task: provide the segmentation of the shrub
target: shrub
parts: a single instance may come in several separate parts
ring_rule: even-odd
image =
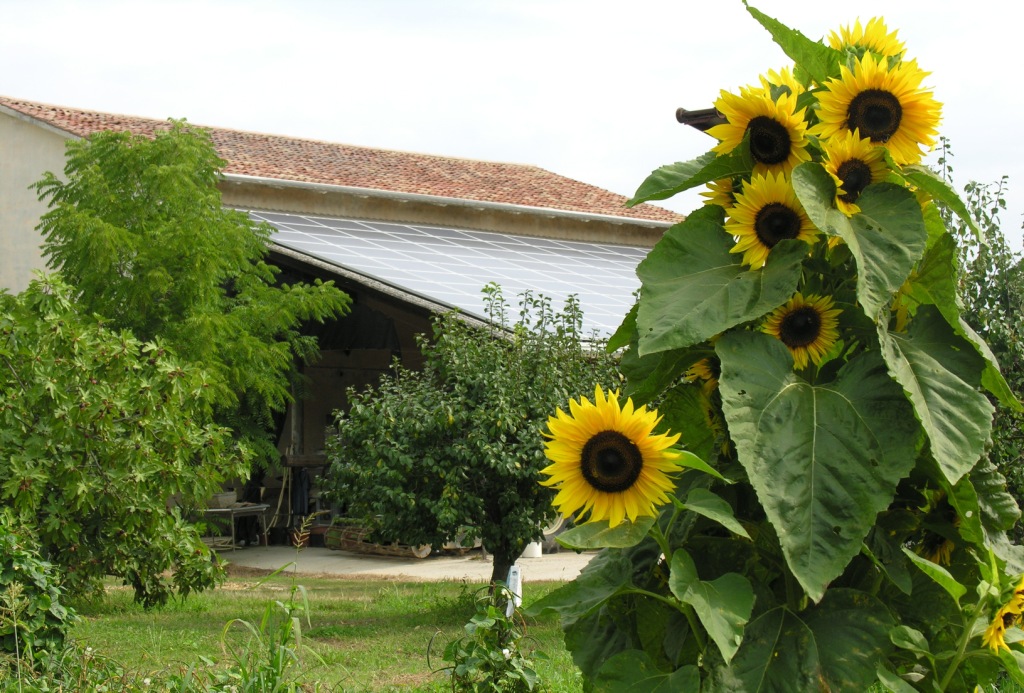
[[[0,652],[31,660],[40,652],[57,652],[63,648],[68,629],[76,618],[75,612],[61,603],[62,594],[54,567],[42,558],[22,529],[15,527],[9,513],[3,511],[0,515]]]

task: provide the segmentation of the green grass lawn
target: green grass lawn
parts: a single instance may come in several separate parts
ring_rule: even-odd
[[[232,619],[244,619],[258,626],[268,603],[288,600],[293,583],[302,585],[308,593],[312,624],[302,623],[303,641],[326,662],[304,655],[299,680],[333,691],[445,690],[445,676],[432,673],[428,663],[428,644],[435,638],[430,663],[437,670],[445,642],[464,633],[463,626],[474,613],[474,598],[483,583],[414,583],[280,575],[266,579],[255,571],[232,567],[229,580],[219,588],[148,612],[133,603],[131,590],[112,586],[102,601],[75,605],[83,619],[72,634],[83,645],[141,675],[183,670],[208,658],[220,666],[231,659],[224,645],[245,643],[245,629],[236,625],[224,629]],[[581,678],[564,646],[557,620],[553,617],[528,622],[528,634],[550,658],[536,667],[548,691],[581,691]],[[561,583],[526,583],[524,599],[529,604]]]

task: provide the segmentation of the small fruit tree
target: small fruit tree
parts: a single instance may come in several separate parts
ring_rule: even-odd
[[[484,289],[486,308],[494,329],[469,324],[454,312],[435,319],[433,340],[420,340],[426,363],[420,372],[397,367],[373,388],[349,395],[350,409],[338,416],[338,435],[328,440],[329,486],[334,499],[347,507],[347,514],[375,527],[375,540],[437,547],[460,536],[468,543],[478,537],[494,557],[492,581],[502,581],[528,542],[541,538],[541,528],[555,516],[551,508],[552,492],[536,484],[544,462],[543,447],[537,434],[551,408],[565,405],[573,391],[596,381],[605,384],[618,380],[613,358],[597,343],[596,350],[582,341],[582,312],[572,296],[561,313],[553,310],[547,297],[522,294],[518,319],[510,320],[501,288],[493,284]]]
[[[105,575],[117,576],[135,589],[136,599],[149,606],[213,586],[222,575],[194,524],[187,521],[180,509],[200,505],[226,480],[247,470],[247,454],[224,428],[210,423],[202,395],[209,382],[202,370],[185,368],[160,342],[141,343],[126,331],[114,330],[95,317],[82,315],[70,288],[55,275],[36,279],[18,296],[0,293],[0,502],[22,530],[22,539],[39,547],[44,558],[57,566],[64,590],[75,598],[102,590]]]
[[[733,93],[723,91],[715,106],[727,121],[708,131],[719,143],[702,158],[657,169],[639,188],[634,204],[707,184],[708,203],[669,230],[637,270],[643,285],[636,305],[611,342],[625,350],[626,393],[641,404],[657,400],[663,421],[650,429],[650,411],[599,392],[595,403],[582,398],[548,423],[549,482],[559,488],[559,507],[589,521],[562,536],[566,545],[607,549],[577,579],[531,607],[561,613],[568,645],[589,683],[602,690],[834,691],[972,690],[1005,674],[1024,683],[1022,550],[1005,535],[1020,514],[998,471],[981,457],[993,423],[988,392],[1007,407],[1020,408],[986,344],[962,321],[957,300],[957,248],[941,214],[945,209],[972,225],[966,206],[943,180],[921,164],[923,150],[935,144],[941,106],[922,84],[926,75],[880,18],[845,28],[817,43],[756,10],[747,8],[795,63]],[[676,434],[688,450],[673,450]]]

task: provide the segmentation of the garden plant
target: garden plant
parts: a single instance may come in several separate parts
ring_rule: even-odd
[[[414,371],[397,366],[373,388],[349,394],[350,409],[337,417],[338,434],[327,439],[327,456],[331,464],[326,485],[334,501],[345,505],[345,514],[373,529],[371,541],[440,547],[455,539],[470,547],[478,537],[493,558],[492,582],[503,580],[528,543],[542,538],[542,528],[556,516],[550,505],[550,492],[536,485],[537,472],[544,466],[543,446],[535,433],[549,412],[585,384],[619,382],[614,360],[600,342],[584,343],[580,305],[572,296],[561,311],[555,311],[547,297],[527,293],[520,295],[519,316],[512,316],[499,286],[492,284],[484,289],[485,309],[496,330],[469,323],[455,312],[437,317],[432,338],[419,340],[426,361],[422,370]]]
[[[662,199],[705,184],[707,203],[670,229],[637,269],[643,288],[609,347],[623,350],[624,392],[589,391],[548,419],[544,484],[558,490],[553,503],[579,525],[559,538],[568,547],[603,550],[575,580],[531,606],[530,613],[558,612],[568,646],[590,687],[601,690],[768,691],[967,691],[1007,679],[1024,683],[1021,613],[1024,609],[1024,553],[1007,538],[1020,513],[998,470],[983,454],[992,429],[994,405],[1021,410],[988,345],[966,324],[958,300],[958,247],[948,219],[977,232],[969,209],[943,178],[922,164],[923,154],[937,143],[941,107],[924,83],[927,74],[880,17],[843,27],[819,43],[748,6],[793,63],[733,93],[724,90],[715,105],[726,121],[708,131],[719,142],[698,160],[661,167],[642,184],[631,203]]]
[[[228,477],[244,474],[243,459],[228,430],[210,422],[201,397],[209,381],[203,371],[188,368],[157,342],[143,343],[127,332],[113,329],[100,318],[84,315],[73,300],[73,290],[56,275],[38,278],[17,296],[0,293],[0,498],[19,530],[19,541],[54,566],[62,592],[72,598],[102,591],[104,576],[116,576],[134,588],[136,599],[149,606],[213,586],[222,574],[193,523],[180,510],[206,501]]]

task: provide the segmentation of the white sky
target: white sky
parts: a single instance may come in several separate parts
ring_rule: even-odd
[[[531,164],[629,196],[653,168],[700,155],[714,143],[709,137],[675,122],[675,108],[708,108],[723,88],[732,90],[790,62],[738,0],[635,0],[629,3],[592,0],[247,0],[178,1],[114,0],[0,0],[0,94],[74,107],[159,118],[185,118],[194,123],[424,153]],[[883,16],[930,76],[925,83],[944,105],[941,132],[953,141],[956,184],[1010,177],[1009,207],[1002,229],[1020,251],[1024,203],[1022,51],[1020,33],[1024,5],[1008,0],[863,0],[842,3],[823,0],[752,0],[752,6],[815,39],[855,20]],[[699,205],[693,192],[661,204],[684,213]]]

